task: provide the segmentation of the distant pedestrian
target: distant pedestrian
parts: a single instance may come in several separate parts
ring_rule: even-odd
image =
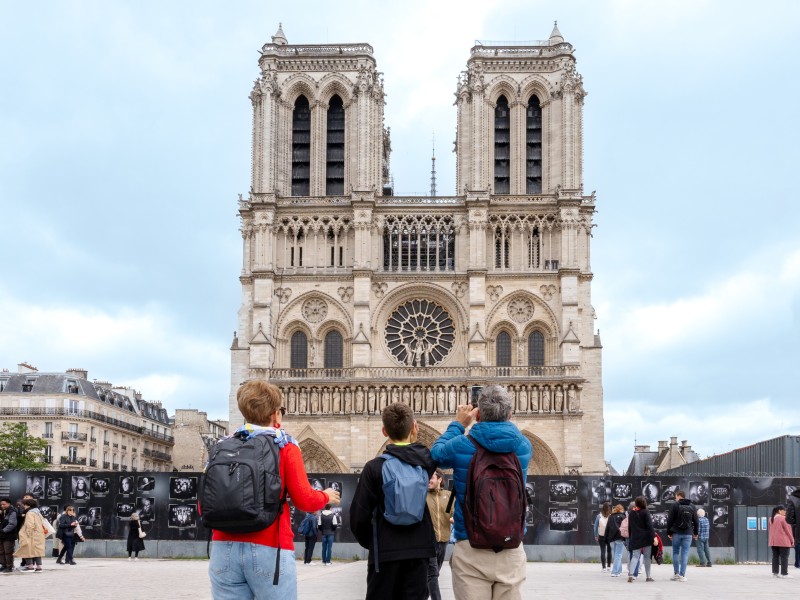
[[[655,532],[651,516],[644,496],[638,496],[635,500],[634,509],[628,513],[629,525],[629,548],[632,553],[631,565],[629,565],[628,583],[634,582],[634,575],[630,568],[634,564],[638,570],[640,558],[643,558],[647,582],[655,581],[651,576],[651,557],[652,547],[655,542]]]
[[[794,548],[795,552],[794,557],[794,568],[800,568],[800,488],[797,488],[789,495],[788,500],[786,516],[786,520],[793,528],[793,532],[795,543]]]
[[[690,501],[685,498],[685,491],[678,489],[675,493],[675,500],[668,515],[667,526],[668,535],[672,542],[674,575],[671,580],[686,582],[686,571],[692,539],[697,539],[699,531],[699,521],[694,507]]]
[[[66,563],[73,565],[77,564],[73,558],[73,554],[76,541],[76,535],[75,531],[78,524],[73,505],[66,506],[63,514],[59,517],[58,524],[58,530],[65,554]],[[56,562],[62,565],[61,555]]]
[[[702,509],[698,509],[697,513],[698,519],[698,537],[696,543],[697,551],[700,562],[699,567],[712,567],[709,548],[710,526],[708,518],[705,515],[705,511]]]
[[[311,564],[313,552],[317,539],[318,529],[317,514],[313,512],[307,512],[299,527],[299,532],[303,535],[305,543],[304,552],[304,564]]]
[[[611,577],[619,577],[622,572],[622,558],[625,547],[625,540],[621,534],[620,527],[626,516],[623,506],[617,503],[608,519],[606,527],[606,541],[611,544],[613,551],[613,565],[611,569]]]
[[[19,569],[24,572],[42,572],[42,558],[45,553],[45,536],[43,520],[39,510],[37,500],[30,498],[26,498],[21,501],[24,512],[24,519],[22,527],[19,532],[19,547],[14,555],[26,560],[25,566]]]
[[[439,587],[439,576],[444,560],[451,532],[450,520],[451,522],[452,503],[449,502],[451,494],[455,493],[442,489],[443,475],[441,470],[437,469],[429,480],[426,502],[432,520],[436,542],[436,556],[429,559],[428,568],[428,593],[431,600],[441,600],[441,595]]]
[[[135,512],[131,514],[127,539],[127,550],[129,560],[138,560],[138,553],[145,550],[144,538],[140,537],[140,532],[142,529],[142,523],[138,513]]]
[[[612,556],[611,551],[611,546],[606,537],[606,532],[608,519],[611,514],[611,508],[610,503],[604,502],[602,506],[601,511],[596,517],[594,523],[594,535],[595,541],[599,544],[602,569],[604,573],[611,569]]]
[[[331,510],[331,505],[327,503],[324,509],[318,515],[318,519],[317,524],[319,528],[322,540],[322,560],[323,566],[330,566],[332,558],[332,549],[334,541],[335,531],[341,524],[341,516]]]
[[[772,551],[772,572],[774,577],[778,577],[787,578],[791,577],[788,573],[788,562],[789,550],[795,543],[794,537],[791,526],[786,521],[786,507],[783,505],[778,505],[773,509],[768,530],[768,543]]]
[[[18,536],[18,527],[17,512],[11,502],[10,498],[6,497],[0,499],[0,573],[13,573],[14,565],[13,557],[15,542]]]

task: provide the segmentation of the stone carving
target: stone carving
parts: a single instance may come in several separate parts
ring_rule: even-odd
[[[455,413],[457,404],[457,392],[455,387],[451,386],[450,385],[448,393],[448,404],[447,408],[449,413]]]
[[[453,282],[451,285],[451,289],[457,298],[461,298],[465,296],[467,292],[468,288],[468,282]]]
[[[445,394],[443,386],[438,386],[436,393],[436,410],[439,414],[443,414],[446,410],[445,401]]]
[[[384,282],[374,282],[371,287],[374,294],[378,299],[383,298],[385,294],[388,289],[388,284]]]
[[[503,293],[503,288],[500,284],[496,286],[487,286],[486,290],[489,297],[492,302],[496,302]]]
[[[323,320],[327,316],[328,310],[328,306],[326,301],[320,298],[311,298],[304,303],[302,307],[302,313],[304,318],[311,323],[317,323]]]
[[[528,391],[526,386],[522,386],[519,395],[519,399],[518,410],[521,412],[530,412],[530,406],[528,402]]]
[[[540,291],[544,299],[550,301],[557,290],[557,286],[550,284],[548,285],[540,285]]]
[[[281,304],[286,303],[290,297],[292,293],[291,288],[280,287],[275,289],[274,294],[278,297]]]
[[[554,398],[554,412],[561,413],[563,410],[563,403],[564,397],[563,390],[561,386],[557,386],[555,391]]]
[[[541,393],[541,412],[551,412],[551,392],[550,388],[545,386]]]
[[[567,403],[569,412],[578,412],[577,394],[574,386],[570,386],[567,391]]]
[[[534,307],[531,301],[525,298],[515,298],[509,302],[507,309],[510,318],[516,322],[520,323],[524,323],[528,321],[533,317]]]
[[[343,302],[348,303],[352,298],[354,291],[352,286],[339,287],[337,291],[341,298]]]
[[[360,386],[356,388],[355,397],[355,412],[360,414],[364,412],[365,408],[364,401],[364,389]]]
[[[398,306],[392,313],[387,321],[385,332],[386,343],[394,359],[408,367],[428,367],[441,363],[449,354],[455,342],[455,329],[452,319],[445,309],[432,301],[421,299],[415,299]]]

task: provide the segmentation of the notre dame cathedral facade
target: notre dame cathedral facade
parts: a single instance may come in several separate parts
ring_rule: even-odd
[[[595,333],[591,291],[590,245],[595,198],[582,192],[582,112],[585,93],[571,46],[555,28],[548,40],[520,45],[475,45],[457,82],[457,195],[410,197],[395,195],[389,179],[390,136],[384,122],[384,88],[370,44],[290,45],[281,28],[260,51],[260,74],[252,91],[252,177],[250,194],[238,200],[243,241],[242,300],[233,345],[229,408],[232,427],[243,421],[236,405],[236,390],[243,380],[264,377],[284,390],[285,427],[299,440],[309,472],[356,472],[384,447],[379,412],[386,404],[400,400],[412,406],[420,426],[420,441],[429,447],[452,419],[457,404],[466,403],[479,386],[498,382],[514,396],[514,421],[534,445],[530,474],[587,474],[605,472],[600,339]]]

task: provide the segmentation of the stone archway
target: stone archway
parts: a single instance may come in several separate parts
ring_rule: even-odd
[[[556,456],[546,443],[542,439],[526,430],[522,431],[531,443],[533,448],[533,457],[527,469],[527,474],[532,475],[559,475],[564,474]]]
[[[417,442],[422,444],[430,449],[434,443],[441,435],[441,433],[429,425],[419,421],[417,421],[418,425],[418,433]],[[388,438],[381,447],[376,456],[383,454],[389,442],[388,443]]]
[[[307,472],[320,473],[347,473],[348,471],[343,464],[333,453],[328,447],[310,427],[306,427],[297,438],[303,457],[304,464]]]

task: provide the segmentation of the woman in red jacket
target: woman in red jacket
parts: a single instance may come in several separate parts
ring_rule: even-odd
[[[209,572],[214,600],[297,599],[296,569],[290,511],[284,507],[278,519],[265,529],[251,533],[230,533],[214,530]],[[309,484],[298,443],[281,428],[280,421],[284,411],[280,389],[264,380],[247,381],[239,387],[237,394],[238,407],[247,422],[232,435],[247,439],[260,435],[272,436],[280,449],[281,496],[287,492],[294,506],[305,512],[314,512],[321,509],[327,504],[338,504],[340,499],[337,491],[330,489],[323,491],[313,490]],[[272,585],[278,551],[280,555],[280,575],[278,585]]]
[[[791,526],[786,521],[786,508],[782,505],[778,505],[773,510],[768,531],[768,543],[772,550],[772,572],[774,577],[778,577],[787,578],[791,577],[788,573],[788,565],[789,549],[794,546],[794,538]],[[780,576],[779,573],[779,563],[780,565]]]

